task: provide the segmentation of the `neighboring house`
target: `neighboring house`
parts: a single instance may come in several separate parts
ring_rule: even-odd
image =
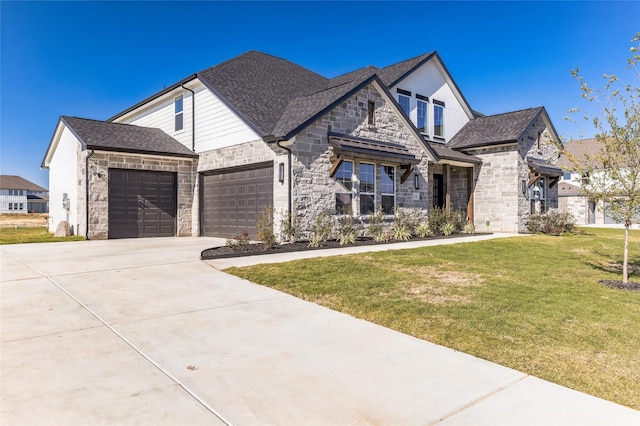
[[[0,213],[48,213],[48,191],[45,189],[19,176],[9,175],[0,175]]]
[[[568,212],[574,216],[577,224],[581,225],[590,224],[614,224],[619,223],[606,214],[603,203],[597,204],[589,200],[582,192],[582,182],[583,176],[579,173],[573,170],[574,166],[572,162],[566,154],[561,154],[558,165],[564,170],[563,177],[559,186],[559,200],[558,209],[563,212]],[[580,140],[574,140],[564,143],[563,147],[565,152],[569,153],[577,162],[585,161],[585,157],[592,157],[598,154],[601,148],[595,138]],[[597,174],[597,167],[595,171]]]
[[[367,215],[379,208],[388,216],[400,208],[415,208],[427,211],[435,206],[466,211],[467,217],[484,231],[524,231],[529,213],[557,206],[557,181],[563,172],[556,165],[560,142],[543,106],[489,117],[473,111],[435,51],[383,68],[370,66],[330,79],[286,60],[252,50],[206,70],[193,74],[105,121],[61,116],[43,160],[43,167],[50,169],[53,227],[63,219],[90,238],[109,238],[187,235],[234,237],[246,230],[255,238],[257,217],[270,205],[276,210],[275,226],[292,211],[299,218],[301,228],[308,231],[317,213]]]

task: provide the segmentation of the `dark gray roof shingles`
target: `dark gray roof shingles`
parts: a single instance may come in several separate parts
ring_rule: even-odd
[[[448,142],[447,147],[455,149],[462,149],[474,147],[485,146],[500,143],[517,141],[522,134],[537,116],[543,111],[543,107],[538,107],[496,115],[479,117],[470,121]]]
[[[159,129],[138,126],[73,117],[64,116],[60,118],[82,142],[90,149],[117,150],[117,151],[147,153],[159,155],[160,154],[185,157],[198,157],[195,153],[182,144]]]
[[[256,51],[250,51],[246,53],[198,73],[198,78],[216,93],[220,95],[240,113],[261,136],[270,135],[291,101],[302,96],[325,89],[328,83],[329,79],[289,61]]]

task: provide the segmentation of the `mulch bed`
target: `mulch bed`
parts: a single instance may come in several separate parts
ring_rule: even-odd
[[[425,238],[413,238],[406,241],[398,240],[394,240],[383,242],[377,242],[370,238],[363,238],[356,240],[355,244],[340,245],[337,240],[331,240],[323,242],[319,247],[309,247],[309,241],[303,241],[276,245],[266,251],[261,244],[249,244],[243,247],[233,248],[225,246],[206,249],[201,253],[200,260],[207,260],[258,255],[294,252],[358,246],[381,245],[405,242],[444,239],[449,239],[469,236],[469,234],[454,234],[449,236],[437,236]],[[476,233],[475,235],[487,235],[490,233]]]
[[[630,282],[625,285],[622,281],[610,280],[601,280],[598,282],[609,288],[631,291],[640,291],[640,283]]]

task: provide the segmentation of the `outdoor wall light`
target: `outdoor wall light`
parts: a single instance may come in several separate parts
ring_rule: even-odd
[[[419,176],[420,175],[416,174],[414,176],[414,185],[416,190],[420,189],[419,188]]]
[[[279,163],[279,181],[280,183],[284,183],[284,176],[285,166],[283,162]]]

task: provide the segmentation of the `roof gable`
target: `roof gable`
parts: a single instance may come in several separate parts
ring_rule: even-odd
[[[518,111],[488,116],[479,117],[468,122],[449,142],[446,146],[456,149],[461,149],[499,144],[516,142],[526,130],[544,110],[543,106]]]

